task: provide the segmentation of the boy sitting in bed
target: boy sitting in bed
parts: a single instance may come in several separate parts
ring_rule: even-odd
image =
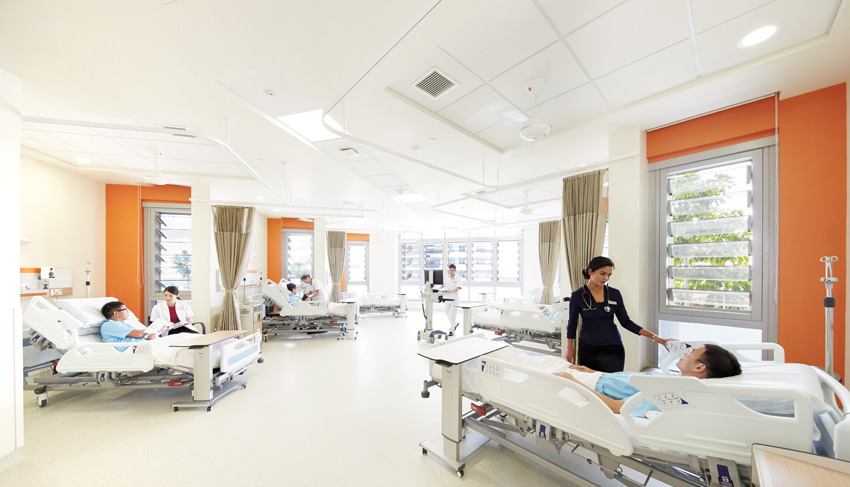
[[[131,324],[126,321],[130,318],[130,312],[124,303],[117,301],[112,301],[104,305],[101,310],[106,320],[101,327],[101,334],[104,342],[135,342],[155,339],[157,335],[136,328]]]
[[[629,377],[635,372],[622,372],[608,373],[598,372],[586,367],[571,364],[570,368],[583,374],[573,374],[566,372],[556,372],[552,374],[571,380],[580,384],[593,392],[615,413],[619,414],[622,407],[627,399],[639,392],[635,387],[630,384]],[[741,374],[741,367],[736,357],[730,352],[722,347],[707,343],[704,347],[693,348],[682,357],[676,364],[682,376],[696,377],[700,379],[729,377]],[[644,401],[632,410],[632,415],[638,417],[646,417],[648,411],[661,411],[649,401]]]
[[[288,303],[293,304],[302,301],[302,298],[298,295],[297,290],[297,286],[293,283],[288,283],[286,286],[288,291],[291,293],[288,296]]]

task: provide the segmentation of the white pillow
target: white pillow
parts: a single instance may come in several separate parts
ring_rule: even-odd
[[[64,299],[55,301],[57,305],[82,323],[82,328],[99,327],[106,319],[101,312],[101,308],[108,302],[119,301],[115,298],[109,297],[96,298]],[[139,322],[131,310],[128,322]]]

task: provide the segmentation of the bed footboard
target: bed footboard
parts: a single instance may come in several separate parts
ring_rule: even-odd
[[[56,370],[62,373],[83,372],[145,372],[154,368],[154,355],[152,346],[145,342],[134,342],[132,343],[94,343],[77,346],[67,351],[58,362]],[[123,352],[118,350],[126,348]]]

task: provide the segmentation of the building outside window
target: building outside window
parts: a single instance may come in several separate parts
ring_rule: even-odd
[[[302,275],[307,274],[313,275],[313,231],[283,230],[282,239],[283,244],[282,253],[282,275],[286,280],[300,284],[300,279]]]
[[[177,286],[181,300],[191,301],[192,291],[192,274],[191,213],[188,205],[154,204],[144,204],[145,222],[145,291],[148,310],[133,310],[139,313],[142,322],[154,305],[163,300],[163,292],[167,286]]]

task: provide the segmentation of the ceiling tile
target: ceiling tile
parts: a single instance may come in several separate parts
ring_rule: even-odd
[[[554,131],[567,127],[607,111],[607,107],[603,99],[592,85],[588,84],[538,106],[538,119],[551,125]]]
[[[439,111],[460,98],[466,95],[483,84],[482,80],[466,67],[450,56],[443,50],[435,48],[429,55],[417,60],[388,86],[394,91],[414,102],[434,112]],[[414,86],[423,76],[431,73],[435,67],[457,84],[435,99]]]
[[[127,169],[145,171],[152,171],[154,168],[154,162],[153,157],[149,158],[140,156],[115,156],[108,155],[101,157],[114,165]]]
[[[630,0],[566,37],[566,39],[578,58],[594,79],[690,37],[684,3],[680,0]]]
[[[57,139],[48,133],[36,130],[21,129],[21,145],[34,149],[39,150],[77,151],[80,149]]]
[[[84,168],[92,168],[96,167],[105,168],[115,168],[116,166],[108,162],[102,158],[85,152],[73,151],[69,152],[65,151],[43,150],[42,152],[51,156],[59,160],[67,162],[73,166]],[[85,157],[90,159],[93,162],[89,164],[80,164],[73,161],[73,157]]]
[[[161,171],[169,172],[186,173],[208,174],[212,174],[212,171],[203,165],[203,163],[197,161],[181,160],[176,160],[168,158],[160,158],[158,163]]]
[[[696,33],[702,32],[770,2],[774,0],[690,0],[693,14],[694,26]]]
[[[567,35],[620,3],[622,3],[626,0],[598,0],[590,1],[570,2],[562,0],[537,0],[555,24],[562,35]]]
[[[439,45],[484,80],[490,80],[558,39],[556,34],[531,0],[496,0],[491,2],[468,22],[462,25],[458,32]]]
[[[372,159],[373,160],[357,161],[353,161],[345,164],[346,167],[363,177],[391,174],[392,173],[380,160]]]
[[[675,45],[611,73],[596,80],[596,85],[612,107],[616,108],[690,81],[697,77],[693,51],[689,39]]]
[[[201,162],[202,166],[211,172],[218,175],[227,176],[254,177],[242,164],[232,164],[203,161]]]
[[[368,176],[364,178],[379,187],[393,187],[402,186],[406,184],[404,180],[398,176],[394,174],[382,174],[384,175]]]
[[[776,0],[771,3],[714,28],[697,35],[697,43],[703,74],[715,72],[762,56],[816,37],[825,33],[834,8],[834,1],[802,2],[794,0]],[[755,29],[769,24],[778,25],[779,29],[773,37],[758,45],[743,49],[737,48],[737,42],[745,35]]]
[[[125,155],[130,156],[140,155],[132,150],[105,137],[97,135],[90,135],[63,133],[52,133],[56,138],[77,148],[83,151],[95,154]]]
[[[439,112],[440,115],[471,132],[476,133],[507,118],[520,114],[519,110],[489,86],[483,86]]]
[[[174,137],[171,141],[157,141],[117,138],[112,140],[132,150],[139,155],[154,157],[157,152],[161,152],[165,158],[174,159],[234,163],[239,162],[228,151],[217,145],[204,145],[188,142],[183,142],[183,138]]]
[[[22,122],[22,128],[42,131],[48,133],[70,133],[74,134],[97,135],[94,130],[87,127],[49,123],[29,122]]]
[[[302,93],[278,71],[272,67],[266,67],[239,74],[218,80],[220,83],[268,115],[275,116],[296,113],[318,108],[317,104]],[[275,94],[271,96],[267,94],[265,90],[272,90]]]
[[[520,136],[520,131],[527,123],[529,119],[525,114],[521,112],[497,124],[487,128],[477,133],[477,136],[504,150],[517,146],[526,142]]]
[[[533,106],[533,98],[527,90],[527,82],[532,79],[540,77],[546,79],[538,99],[538,103],[542,103],[579,86],[586,83],[588,79],[566,47],[561,41],[547,48],[493,80],[490,85],[520,109],[525,110]]]
[[[316,146],[323,150],[327,154],[336,160],[345,163],[375,159],[376,157],[367,146],[347,139],[340,138],[316,143]],[[358,152],[357,156],[352,158],[340,150],[344,148],[353,148]]]

